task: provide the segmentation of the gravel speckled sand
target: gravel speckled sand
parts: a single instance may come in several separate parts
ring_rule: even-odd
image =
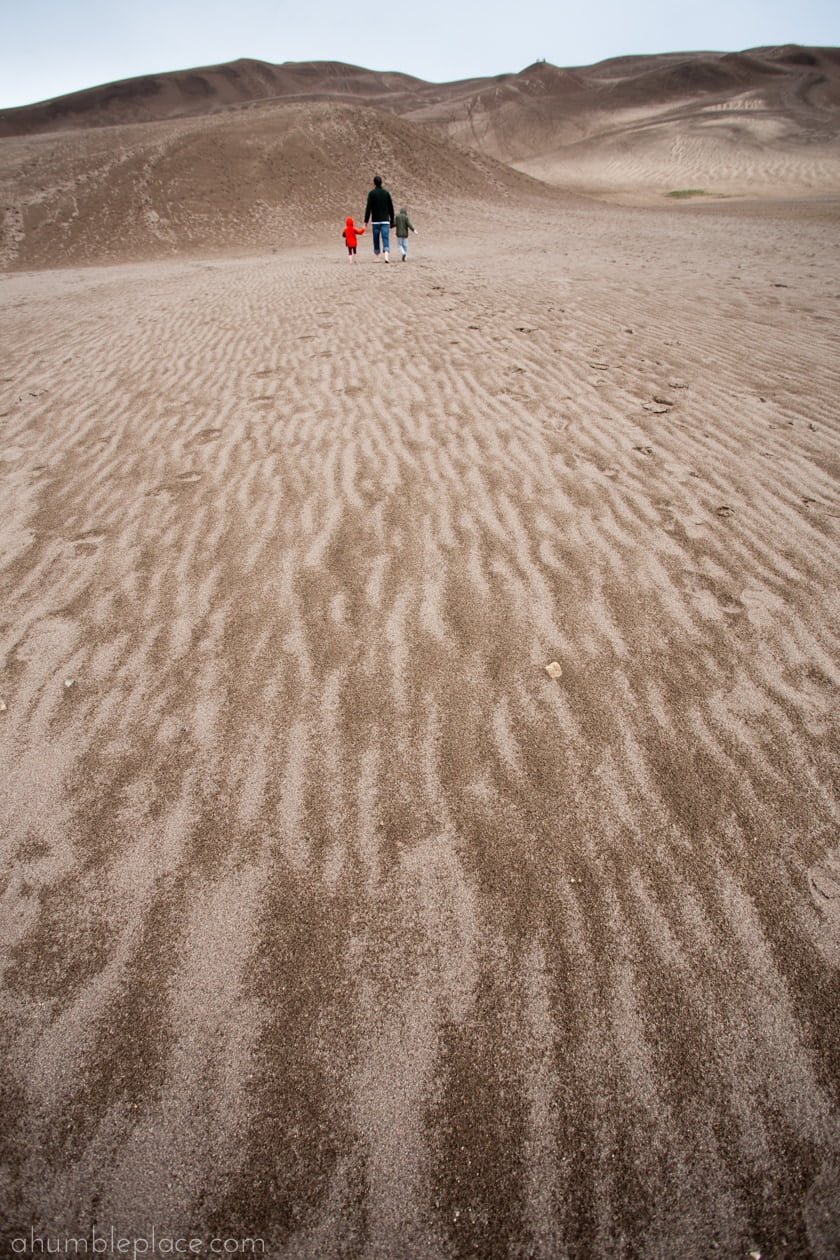
[[[266,1239],[266,1254],[279,1258],[542,1257],[835,1257],[840,1253],[840,859],[838,817],[840,590],[840,251],[833,208],[683,207],[646,211],[582,203],[420,219],[409,264],[373,265],[368,238],[351,268],[336,238],[264,254],[9,274],[1,278],[0,462],[2,861],[4,1237],[106,1231]]]

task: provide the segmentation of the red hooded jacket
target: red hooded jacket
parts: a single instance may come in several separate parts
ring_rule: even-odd
[[[345,227],[342,233],[348,247],[351,248],[355,247],[357,243],[357,237],[364,234],[366,228],[354,226],[353,216],[348,216],[345,221]]]

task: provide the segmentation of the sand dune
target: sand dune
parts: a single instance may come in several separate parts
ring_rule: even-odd
[[[542,63],[466,99],[420,108],[408,116],[441,124],[457,142],[474,147],[550,183],[572,190],[618,200],[644,202],[687,187],[727,196],[805,196],[840,190],[840,56],[835,49],[757,49],[748,54],[691,54],[625,59],[580,71],[567,71]]]
[[[251,59],[242,59],[228,64],[146,76],[98,86],[30,106],[0,111],[0,136],[164,120],[203,115],[262,101],[283,99],[338,100],[355,103],[375,103],[415,92],[428,86],[422,81],[400,73],[380,73],[337,62],[316,62],[273,64]]]
[[[8,138],[0,143],[0,266],[16,269],[286,247],[296,243],[338,240],[347,213],[362,220],[367,189],[374,169],[383,168],[395,196],[418,211],[458,220],[467,215],[465,204],[485,199],[553,203],[557,195],[532,178],[477,153],[467,154],[446,137],[409,121],[365,107],[330,103],[283,104],[200,118]]]
[[[652,204],[667,196],[686,192],[716,198],[817,198],[840,192],[840,146],[835,139],[803,142],[786,120],[764,106],[762,100],[749,97],[727,106],[712,106],[700,113],[675,112],[671,115],[628,119],[623,127],[613,125],[601,134],[515,164],[517,169],[569,191],[627,204]]]
[[[108,1231],[266,1239],[272,1257],[583,1257],[836,1256],[840,1245],[837,968],[840,957],[838,814],[838,245],[833,222],[680,209],[680,214],[567,204],[548,213],[499,204],[458,233],[451,220],[419,217],[409,265],[347,264],[336,244],[237,257],[6,275],[0,282],[5,351],[0,400],[3,519],[2,759],[6,1237]]]
[[[278,189],[278,170],[311,201],[343,175],[341,159],[317,133],[304,148],[311,164],[285,149],[291,114],[277,107],[295,105],[306,111],[328,104],[361,112],[361,143],[349,146],[368,166],[410,149],[425,153],[445,138],[472,154],[480,153],[570,190],[629,201],[646,202],[687,185],[725,196],[808,196],[840,189],[840,49],[786,46],[735,53],[693,52],[617,58],[590,67],[562,68],[541,61],[514,74],[442,84],[330,62],[273,64],[252,60],[113,83],[26,107],[0,111],[0,138],[65,136],[50,142],[48,167],[62,168],[79,135],[141,123],[146,129],[140,146],[148,164],[157,141],[170,145],[174,120],[185,126],[184,137],[204,137],[204,149],[186,146],[177,157],[181,180],[215,184],[220,163],[235,169],[237,151],[263,154],[244,171],[270,206],[289,204],[289,188]],[[38,213],[24,187],[7,178],[0,187],[8,224]],[[13,169],[37,166],[37,148],[5,145]],[[275,179],[266,181],[254,168],[262,163],[275,167]],[[126,134],[124,164],[139,145]],[[83,142],[113,152],[118,140]],[[265,233],[245,232],[249,241],[266,246]],[[369,141],[378,126],[384,134],[381,146]],[[367,109],[377,110],[376,124],[363,121]],[[457,163],[449,162],[452,178],[457,183]],[[252,125],[258,136],[252,143],[247,134]],[[354,128],[343,128],[348,143]],[[405,131],[405,121],[421,126]]]

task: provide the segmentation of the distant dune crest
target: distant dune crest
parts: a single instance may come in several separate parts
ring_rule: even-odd
[[[463,109],[492,108],[493,101],[533,97],[577,97],[576,108],[590,110],[630,103],[654,107],[686,93],[701,95],[743,90],[745,84],[776,80],[778,104],[791,103],[793,98],[816,109],[840,105],[840,50],[832,48],[802,48],[790,45],[729,53],[694,52],[613,58],[589,67],[565,69],[541,60],[517,73],[437,84],[398,72],[379,72],[335,61],[270,63],[246,58],[221,65],[149,75],[101,85],[27,106],[0,111],[0,135],[26,134],[70,127],[104,126],[127,122],[156,121],[206,114],[248,103],[282,99],[363,102],[404,115],[423,110],[445,122]]]

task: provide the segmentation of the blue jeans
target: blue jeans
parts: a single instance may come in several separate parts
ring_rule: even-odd
[[[380,252],[380,237],[381,235],[382,249],[385,252],[389,252],[389,235],[390,225],[386,220],[385,222],[373,222],[372,225],[374,254],[378,256]]]

